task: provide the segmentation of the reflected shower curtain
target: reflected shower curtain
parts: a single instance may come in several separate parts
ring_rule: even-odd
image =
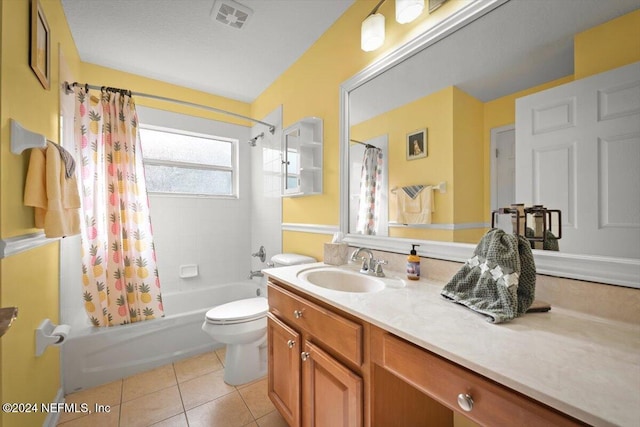
[[[81,189],[83,222],[81,220],[83,297],[86,312],[94,326],[112,326],[156,318],[164,315],[162,303],[144,174],[135,105],[128,91],[102,88],[99,98],[84,87],[75,87],[75,138],[81,162]]]
[[[379,193],[382,181],[382,167],[383,161],[382,150],[368,145],[365,150],[362,164],[360,184],[360,201],[356,226],[356,232],[360,234],[371,235],[376,235],[379,221]]]

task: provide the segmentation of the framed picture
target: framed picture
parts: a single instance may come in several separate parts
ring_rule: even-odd
[[[429,13],[431,13],[437,9],[448,0],[429,0],[428,3],[428,7]]]
[[[31,12],[30,57],[30,65],[35,74],[45,89],[49,89],[50,85],[50,30],[39,0],[31,0]]]
[[[428,153],[427,136],[427,129],[423,129],[407,134],[406,145],[407,143],[407,160],[412,160],[426,157]]]

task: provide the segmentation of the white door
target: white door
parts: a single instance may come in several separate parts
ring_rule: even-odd
[[[491,150],[492,160],[491,177],[492,181],[491,190],[491,207],[492,211],[502,208],[507,207],[516,202],[515,195],[515,129],[514,125],[491,129]],[[510,215],[497,215],[494,227],[499,228],[509,233],[513,233],[513,228]]]
[[[633,258],[640,258],[640,62],[633,64],[516,100],[516,200],[526,205],[542,204],[551,209],[562,209],[563,237],[559,243],[562,252]]]

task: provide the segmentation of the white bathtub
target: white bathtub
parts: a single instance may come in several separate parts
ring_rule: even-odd
[[[165,317],[133,324],[106,328],[96,328],[91,326],[85,314],[79,314],[71,324],[71,333],[61,348],[63,387],[65,394],[106,383],[210,350],[222,346],[201,330],[206,311],[212,307],[231,301],[246,298],[255,297],[259,289],[261,295],[266,296],[265,289],[258,281],[246,281],[222,285],[200,290],[162,295]]]

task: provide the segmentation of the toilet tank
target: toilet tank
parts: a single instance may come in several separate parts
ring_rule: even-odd
[[[299,254],[291,253],[283,253],[281,254],[277,254],[271,257],[271,261],[274,265],[274,267],[279,267],[295,265],[306,264],[317,262],[315,258]]]

